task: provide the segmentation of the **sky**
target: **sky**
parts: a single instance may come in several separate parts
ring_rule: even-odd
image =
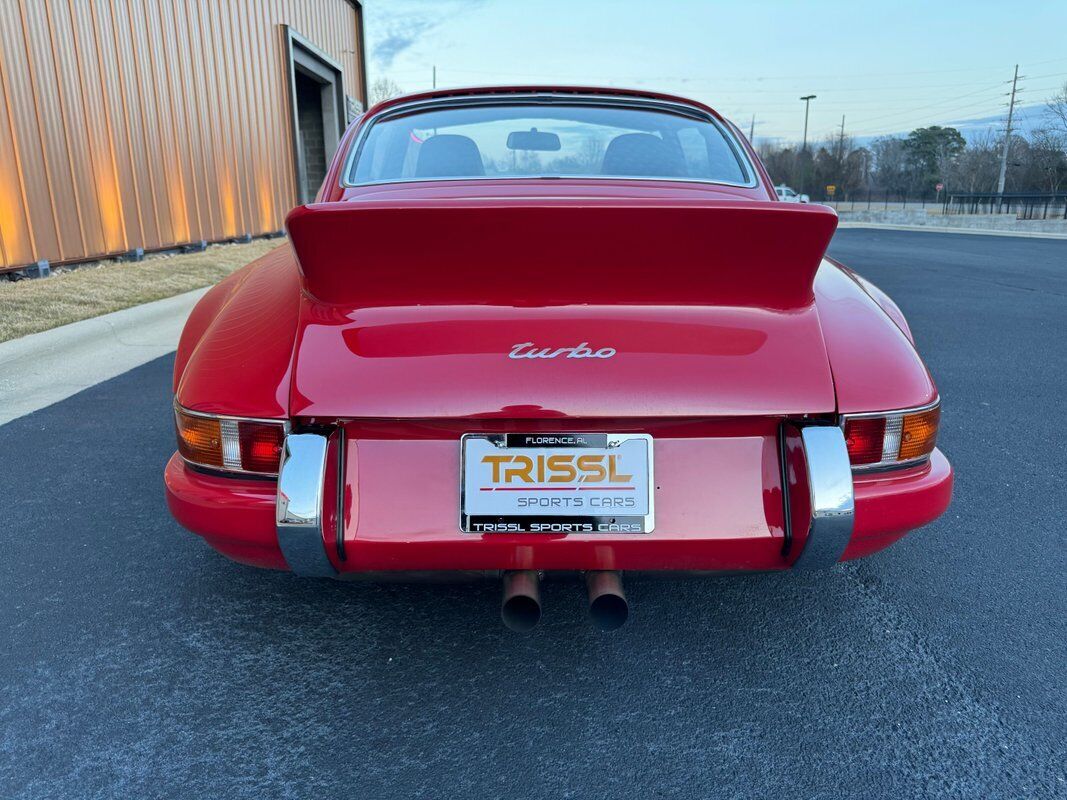
[[[364,0],[369,80],[391,77],[406,93],[431,88],[435,66],[438,87],[539,83],[635,87],[680,95],[708,103],[748,132],[754,117],[756,139],[801,140],[804,124],[802,95],[815,94],[810,107],[809,139],[820,140],[839,131],[844,114],[846,134],[861,137],[903,132],[919,126],[998,116],[1006,111],[1015,63],[1020,64],[1019,105],[1038,106],[1067,82],[1067,0],[1009,2],[942,0],[935,2],[839,0],[716,2],[643,0]]]

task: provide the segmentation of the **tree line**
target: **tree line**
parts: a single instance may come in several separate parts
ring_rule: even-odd
[[[938,184],[947,192],[993,192],[997,190],[1004,137],[987,134],[967,142],[956,128],[931,126],[913,130],[905,137],[880,137],[864,147],[856,147],[850,137],[846,136],[820,143],[806,149],[761,145],[760,154],[775,184],[785,183],[814,197],[824,197],[828,185],[835,185],[836,196],[851,197],[869,192],[899,195],[934,195]],[[1067,134],[1041,128],[1026,136],[1012,133],[1004,191],[1035,193],[1056,192],[1067,189]]]
[[[991,132],[967,141],[956,128],[933,125],[916,129],[902,137],[882,136],[861,147],[844,132],[804,148],[761,142],[758,151],[776,185],[784,183],[818,200],[828,196],[826,186],[835,186],[835,198],[860,196],[870,193],[935,197],[939,183],[945,192],[997,192],[1004,137]],[[1048,102],[1042,126],[1025,135],[1012,132],[1006,175],[1005,192],[1043,193],[1067,191],[1067,85]]]

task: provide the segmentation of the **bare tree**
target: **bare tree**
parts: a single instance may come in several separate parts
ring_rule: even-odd
[[[389,77],[382,76],[378,78],[371,84],[370,91],[370,99],[371,105],[375,105],[386,100],[402,95],[404,93],[400,86]]]
[[[904,140],[892,137],[881,137],[872,142],[871,149],[874,163],[873,176],[877,184],[885,190],[899,193],[908,191],[914,181],[914,177],[907,151],[904,145]]]
[[[999,161],[1000,145],[988,131],[983,136],[975,138],[957,157],[946,163],[945,181],[953,191],[976,192],[994,192],[999,174]]]
[[[850,182],[846,182],[846,186],[850,192],[857,192],[865,188],[869,190],[872,182],[871,168],[872,164],[871,152],[865,146],[849,151],[845,165],[846,175],[850,176]]]
[[[840,198],[852,196],[861,189],[865,189],[869,184],[867,172],[869,152],[863,148],[856,149],[853,137],[837,132],[815,146],[811,194],[820,197],[828,193],[827,187],[833,185],[835,189],[834,198]]]
[[[1065,83],[1058,93],[1047,101],[1047,105],[1046,116],[1050,119],[1053,128],[1067,136],[1067,83]]]
[[[788,147],[784,148],[779,145],[764,141],[759,145],[759,155],[775,184],[794,183],[796,160],[796,153],[794,149]]]
[[[1067,155],[1064,151],[1067,144],[1067,134],[1062,134],[1057,130],[1040,129],[1032,132],[1027,153],[1029,171],[1034,175],[1030,183],[1037,185],[1039,181],[1043,184],[1043,189],[1056,194],[1067,180]]]

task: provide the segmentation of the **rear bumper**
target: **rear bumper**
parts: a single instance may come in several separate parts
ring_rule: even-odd
[[[783,533],[771,517],[780,497],[764,496],[767,518],[763,525],[739,524],[734,536],[711,530],[702,534],[692,520],[681,519],[658,527],[652,534],[576,536],[485,534],[470,534],[436,523],[403,533],[373,526],[375,509],[367,507],[364,520],[345,537],[346,561],[338,560],[336,542],[323,540],[324,552],[341,577],[346,573],[536,570],[618,570],[711,572],[784,570],[792,566],[805,541],[796,542],[787,558],[782,555]],[[167,503],[178,523],[203,537],[213,548],[236,561],[264,568],[288,569],[277,540],[275,518],[276,482],[229,478],[197,472],[175,455],[167,465],[165,476]],[[935,451],[927,465],[878,476],[867,475],[854,479],[855,517],[852,536],[841,560],[860,558],[882,549],[909,532],[934,520],[946,510],[951,500],[953,477],[951,466],[941,451]],[[436,490],[429,486],[420,488],[420,498],[432,503]],[[347,513],[358,519],[362,511],[350,503]]]
[[[204,538],[214,549],[236,561],[258,567],[280,569],[288,569],[278,544],[275,527],[276,482],[271,480],[255,480],[225,477],[203,473],[189,467],[176,452],[167,464],[164,476],[166,499],[172,515],[182,526]]]
[[[913,530],[931,523],[946,511],[951,501],[953,486],[953,470],[948,460],[940,450],[935,449],[928,463],[908,470],[858,477],[854,482],[856,502],[855,527],[850,541],[841,560],[850,560],[863,557],[883,549]]]

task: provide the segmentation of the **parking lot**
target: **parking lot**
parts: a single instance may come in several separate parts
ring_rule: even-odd
[[[943,397],[942,447],[958,469],[954,504],[942,519],[879,555],[822,573],[627,582],[632,620],[617,634],[596,633],[586,622],[582,587],[567,581],[544,587],[545,620],[531,636],[511,633],[499,623],[497,584],[400,586],[309,581],[232,564],[177,527],[165,510],[161,472],[173,449],[168,356],[1,427],[0,616],[0,797],[264,798],[627,797],[1067,797],[1067,635],[1064,438],[1067,349],[1067,241],[855,229],[839,231],[830,252],[889,291],[905,311]]]

